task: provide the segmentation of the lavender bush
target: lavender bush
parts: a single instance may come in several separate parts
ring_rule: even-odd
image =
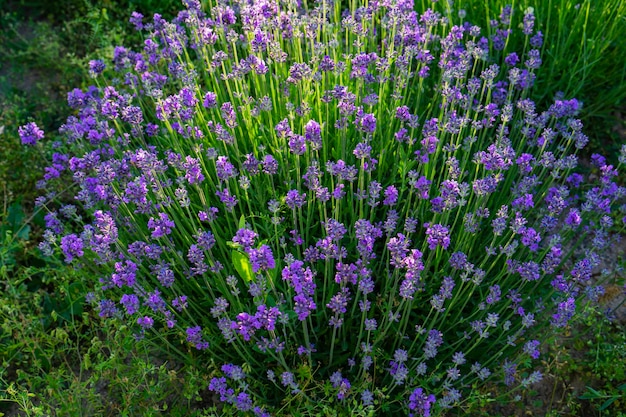
[[[75,112],[60,129],[63,137],[40,185],[49,192],[37,202],[48,210],[42,251],[97,274],[101,286],[92,299],[101,316],[130,324],[138,338],[157,338],[169,352],[208,359],[211,391],[223,402],[224,409],[251,415],[316,414],[326,410],[353,415],[393,413],[427,416],[464,404],[482,384],[500,383],[512,393],[523,389],[542,379],[536,365],[542,342],[536,335],[548,325],[554,332],[566,326],[584,299],[595,300],[603,291],[590,278],[606,245],[625,189],[614,182],[618,171],[598,155],[594,156],[595,181],[576,173],[577,153],[587,142],[577,115],[582,103],[560,96],[543,112],[528,97],[541,62],[542,33],[534,28],[534,11],[505,8],[487,31],[464,20],[464,12],[439,3],[417,13],[412,1],[328,2],[216,1],[204,12],[196,0],[184,0],[185,8],[171,23],[157,15],[150,21],[136,12],[129,21],[146,36],[141,51],[115,47],[112,60],[92,61],[89,67],[97,85],[68,93],[68,102]],[[35,145],[44,135],[33,123],[20,130],[24,144]],[[509,50],[512,36],[524,41],[522,50]],[[577,250],[584,238],[592,242],[588,251]]]

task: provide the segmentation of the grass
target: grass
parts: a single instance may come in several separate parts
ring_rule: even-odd
[[[604,149],[607,154],[615,153],[623,141],[613,130],[615,125],[624,125],[624,120],[616,116],[616,111],[626,105],[626,68],[623,64],[623,54],[626,49],[626,2],[607,0],[603,1],[587,0],[574,2],[567,0],[523,0],[506,2],[495,0],[485,2],[467,1],[468,20],[472,21],[498,14],[504,4],[512,4],[515,12],[521,15],[528,6],[534,8],[537,19],[535,25],[544,33],[544,44],[541,51],[544,65],[538,75],[532,97],[538,104],[546,105],[558,93],[564,93],[567,98],[575,97],[582,101],[585,109],[582,119],[591,140],[587,151],[599,152]]]
[[[0,414],[35,416],[143,415],[199,416],[220,415],[206,387],[210,376],[202,372],[204,367],[170,363],[146,342],[139,343],[123,328],[102,320],[83,302],[93,282],[62,263],[50,264],[39,257],[36,246],[42,226],[42,216],[34,212],[32,203],[38,194],[35,184],[52,149],[26,149],[19,144],[16,127],[34,119],[51,136],[70,112],[63,102],[67,90],[88,85],[87,60],[111,55],[114,45],[140,42],[125,21],[133,9],[148,15],[157,11],[170,18],[179,7],[178,2],[149,0],[105,1],[94,4],[80,0],[65,0],[57,2],[16,0],[6,2],[0,19],[0,150],[0,325]],[[559,92],[582,99],[585,105],[582,117],[591,140],[589,150],[613,154],[623,140],[615,130],[625,123],[614,116],[626,103],[626,67],[622,64],[626,51],[626,3],[616,0],[583,0],[576,6],[567,0],[513,2],[517,14],[530,6],[535,8],[539,26],[544,33],[543,66],[534,91],[540,104]],[[581,317],[566,337],[552,340],[545,365],[547,381],[535,398],[499,398],[487,389],[470,402],[471,415],[510,415],[532,409],[536,415],[559,416],[567,415],[626,416],[626,338],[623,325],[591,313]],[[467,19],[480,24],[504,4],[501,0],[479,1],[467,1]]]

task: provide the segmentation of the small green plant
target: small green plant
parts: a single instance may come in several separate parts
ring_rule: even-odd
[[[609,392],[600,391],[596,390],[591,387],[587,387],[587,391],[579,397],[582,399],[589,400],[595,403],[599,403],[598,411],[602,412],[608,409],[612,404],[621,399],[623,401],[626,397],[626,384],[622,384]]]
[[[30,226],[23,223],[24,217],[23,209],[20,204],[15,203],[10,206],[5,208],[0,214],[0,237],[3,248],[0,252],[0,266],[3,276],[7,274],[9,269],[14,269],[16,262],[16,254],[21,247],[19,241],[24,241],[28,240],[30,232]]]

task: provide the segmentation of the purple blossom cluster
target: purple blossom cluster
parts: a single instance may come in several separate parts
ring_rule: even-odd
[[[293,288],[295,295],[293,298],[293,311],[297,314],[298,320],[303,321],[316,309],[315,298],[314,298],[316,286],[314,272],[308,267],[304,268],[304,262],[296,260],[282,270],[282,279],[288,281]]]
[[[146,39],[138,51],[116,46],[111,64],[95,59],[88,67],[100,86],[68,93],[72,114],[60,130],[65,142],[58,145],[39,187],[48,193],[37,202],[48,211],[41,251],[88,269],[96,264],[102,298],[93,300],[101,317],[126,319],[141,337],[163,331],[224,366],[213,371],[208,387],[231,412],[266,416],[273,407],[258,402],[264,397],[308,399],[310,389],[350,413],[355,403],[376,414],[384,397],[397,399],[384,406],[396,413],[423,416],[458,405],[475,383],[500,378],[505,385],[527,387],[541,379],[541,372],[521,368],[539,358],[541,342],[533,334],[541,326],[566,327],[576,315],[578,298],[602,291],[589,290],[600,252],[610,244],[616,206],[623,205],[626,189],[617,182],[618,170],[599,155],[591,158],[596,181],[578,173],[576,151],[586,144],[577,100],[560,97],[544,112],[529,98],[536,72],[542,69],[542,37],[530,8],[520,17],[508,6],[487,31],[434,8],[418,13],[411,1],[378,1],[342,12],[343,4],[221,0],[205,13],[197,1],[190,0],[171,23],[157,14],[150,20],[135,11],[129,21]],[[34,122],[18,129],[23,144],[35,145],[44,135]],[[578,237],[591,235],[588,251],[570,251]],[[72,204],[55,205],[59,189],[72,193]],[[530,47],[513,51],[517,35]],[[307,377],[307,389],[297,383]]]
[[[221,369],[226,377],[215,377],[211,379],[208,388],[211,391],[219,395],[220,401],[233,405],[234,409],[240,412],[252,412],[252,415],[259,417],[270,417],[269,413],[265,411],[262,407],[254,405],[253,396],[247,390],[245,383],[246,375],[239,366],[231,364],[224,364]],[[232,388],[228,383],[238,385],[238,388]]]
[[[38,127],[36,123],[32,122],[20,127],[19,127],[18,131],[21,142],[24,145],[35,145],[39,140],[43,139],[44,135],[43,130]]]

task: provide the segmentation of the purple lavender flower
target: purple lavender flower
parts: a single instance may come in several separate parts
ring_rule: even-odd
[[[230,102],[226,102],[222,104],[220,110],[225,122],[226,126],[232,129],[237,126],[236,117],[237,117],[234,108]]]
[[[361,142],[357,144],[353,152],[357,159],[365,159],[370,157],[370,155],[372,148],[369,144]]]
[[[277,173],[278,169],[278,164],[275,158],[271,155],[265,155],[265,156],[262,162],[263,170],[263,172],[272,175]]]
[[[186,329],[187,338],[187,342],[191,343],[193,345],[199,350],[203,350],[208,349],[209,345],[205,340],[203,340],[202,334],[202,330],[200,326],[191,327]]]
[[[396,267],[402,267],[404,260],[408,254],[411,241],[402,234],[398,232],[397,237],[390,238],[387,244],[387,248],[391,254],[390,264]]]
[[[216,207],[210,207],[208,211],[199,211],[198,213],[198,217],[200,221],[207,222],[211,222],[215,220],[219,211]]]
[[[316,287],[314,278],[314,274],[309,267],[303,268],[304,262],[296,260],[282,270],[282,279],[288,281],[293,287],[295,292],[294,301],[295,305],[294,309],[300,321],[305,320],[316,307],[314,300],[314,294]]]
[[[23,145],[36,145],[36,143],[44,137],[44,133],[42,129],[39,128],[35,122],[31,122],[18,128],[18,133],[20,138]]]
[[[161,295],[159,290],[155,288],[155,291],[147,294],[146,298],[145,305],[152,309],[155,312],[163,312],[166,308],[166,304]]]
[[[505,57],[505,62],[507,65],[512,67],[516,65],[520,61],[518,56],[517,53],[513,52],[512,52]]]
[[[320,150],[322,146],[321,127],[317,121],[313,120],[309,120],[305,126],[305,137],[306,141],[310,142],[311,150]]]
[[[330,72],[334,70],[335,66],[335,64],[333,60],[327,55],[325,55],[320,62],[318,68],[319,66],[320,71],[326,72]]]
[[[133,11],[129,20],[130,23],[134,25],[134,26],[137,31],[141,31],[144,27],[143,23],[142,22],[144,16],[140,13],[135,11]]]
[[[303,136],[291,133],[289,136],[288,144],[290,152],[296,155],[302,155],[305,153],[306,149],[305,137]]]
[[[245,341],[249,341],[251,337],[255,334],[256,330],[260,329],[262,325],[259,319],[247,313],[244,312],[237,315],[237,321],[231,322],[231,329],[235,330],[241,335]]]
[[[209,390],[214,392],[220,394],[220,401],[227,401],[234,396],[234,390],[228,387],[227,382],[225,377],[215,377],[211,379],[209,386]]]
[[[217,96],[215,93],[211,92],[207,92],[204,97],[203,104],[204,108],[213,108],[217,107]]]
[[[504,381],[505,385],[510,386],[514,384],[517,374],[517,364],[506,359],[503,365],[504,377]]]
[[[539,243],[541,240],[541,236],[533,228],[529,227],[524,227],[521,232],[522,232],[522,237],[521,241],[524,246],[528,247],[531,252],[536,252],[539,247]]]
[[[378,324],[376,319],[372,318],[373,319],[365,319],[364,323],[364,327],[366,331],[375,331],[377,328]]]
[[[244,380],[247,376],[241,367],[233,364],[224,364],[221,368],[227,378],[237,381]],[[197,330],[199,331],[200,329],[198,326]]]
[[[341,240],[347,231],[346,227],[341,223],[336,220],[331,218],[323,225],[329,238],[334,241],[338,241]]]
[[[347,304],[350,299],[351,299],[348,288],[343,288],[341,291],[335,294],[327,305],[328,308],[335,313],[342,314],[346,312]]]
[[[509,265],[515,265],[515,271],[520,274],[523,280],[528,281],[534,281],[539,280],[541,276],[539,264],[533,261],[529,261],[521,263],[516,263],[511,260],[507,260]]]
[[[501,291],[500,286],[496,284],[490,287],[489,288],[489,293],[487,297],[486,298],[486,303],[489,304],[493,304],[497,302],[501,299]]]
[[[136,313],[138,311],[139,307],[139,300],[137,296],[133,294],[125,294],[121,297],[120,301],[120,305],[121,303],[125,308],[128,315],[132,315]]]
[[[404,105],[396,108],[396,112],[395,117],[400,120],[404,122],[408,122],[411,118],[411,114],[408,107]]]
[[[409,131],[405,128],[400,128],[394,135],[395,140],[401,143],[405,142],[409,140],[408,135]]]
[[[259,173],[259,169],[260,161],[258,161],[252,153],[245,155],[245,159],[242,164],[244,169],[248,171],[250,174],[255,175]]]
[[[117,315],[119,311],[112,300],[106,299],[102,299],[99,303],[99,316],[103,318],[108,318],[113,317]]]
[[[376,117],[372,114],[360,114],[355,122],[357,129],[367,133],[373,133],[376,128]]]
[[[345,180],[351,182],[356,179],[357,171],[356,167],[351,165],[347,165],[343,160],[338,160],[337,162],[329,161],[327,162],[326,166],[328,173],[334,176],[338,176],[340,179]]]
[[[395,205],[398,199],[398,191],[396,187],[392,185],[391,185],[386,188],[384,192],[385,198],[383,201],[383,205],[391,206]]]
[[[411,179],[410,184],[418,191],[418,197],[422,199],[428,199],[430,188],[432,182],[423,176],[419,177],[421,178],[415,180]],[[411,173],[408,174],[411,176]]]
[[[299,391],[298,386],[295,380],[293,373],[289,372],[283,372],[281,375],[281,382],[283,386],[288,387],[292,389],[292,392],[297,392]]]
[[[144,119],[141,107],[135,106],[126,106],[121,111],[121,116],[122,120],[134,126],[138,126],[142,124]]]
[[[335,371],[329,379],[333,387],[339,390],[337,394],[338,400],[344,400],[349,391],[351,387],[351,385],[348,379],[343,377],[340,371]]]
[[[289,125],[289,121],[286,118],[281,121],[275,126],[275,130],[278,136],[282,138],[283,138],[287,137],[293,133]]]
[[[344,190],[345,186],[344,184],[338,184],[335,189],[334,189],[332,194],[333,198],[337,200],[341,200],[345,195],[346,194]]]
[[[534,207],[533,195],[531,194],[526,194],[517,198],[511,203],[512,207],[521,209],[522,210],[526,210],[530,209]]]
[[[241,245],[246,251],[252,248],[253,244],[254,246],[255,238],[258,236],[256,232],[248,229],[242,228],[237,231],[235,236],[233,237],[232,241]]]
[[[215,299],[215,305],[210,310],[211,315],[215,318],[217,318],[221,316],[221,315],[225,313],[229,305],[228,301],[224,298],[223,297],[219,297]]]
[[[215,162],[216,166],[217,176],[220,180],[226,181],[230,178],[235,178],[238,174],[237,169],[229,161],[227,156],[219,156]]]
[[[575,282],[585,284],[590,281],[593,267],[593,265],[589,258],[584,258],[576,263],[572,269],[571,273],[572,277]]]
[[[296,83],[302,80],[310,78],[312,74],[311,68],[305,63],[293,63],[289,70],[289,77],[287,78],[287,82],[292,83]]]
[[[443,343],[443,333],[437,330],[438,329],[434,329],[429,332],[424,348],[424,358],[430,359],[436,357],[438,351],[438,347]]]
[[[541,48],[541,47],[543,44],[543,35],[541,31],[538,31],[532,38],[531,36],[530,42],[531,46],[535,48]]]
[[[541,372],[542,371],[533,371],[527,378],[523,378],[521,382],[521,385],[525,388],[529,387],[529,386],[538,382],[542,380],[543,376]]]
[[[511,146],[509,140],[503,140],[503,141],[490,145],[487,149],[487,151],[476,152],[475,157],[479,163],[484,164],[486,170],[507,170],[513,163],[515,156],[515,151]]]
[[[481,196],[485,196],[495,192],[496,188],[497,188],[498,182],[494,176],[488,175],[487,177],[480,179],[475,180],[472,184],[473,189],[476,195]]]
[[[468,264],[468,260],[467,255],[466,255],[462,252],[456,252],[451,255],[451,256],[449,260],[450,265],[455,269],[460,270],[464,270]]]
[[[297,190],[291,190],[287,192],[285,202],[290,209],[294,210],[301,207],[305,204],[306,200],[306,193],[299,194]]]
[[[159,213],[159,219],[156,219],[152,216],[148,222],[148,228],[152,230],[151,236],[154,240],[170,234],[172,230],[175,226],[175,223],[169,219],[169,216],[165,213]]]
[[[422,388],[416,388],[409,397],[409,410],[416,412],[409,413],[409,417],[415,417],[419,416],[426,417],[430,417],[432,404],[434,404],[436,400],[435,396],[433,394],[427,395]]]
[[[456,365],[462,365],[466,363],[466,361],[465,354],[462,352],[455,352],[452,357],[453,363]]]
[[[445,226],[437,224],[432,225],[428,224],[424,224],[427,228],[426,235],[428,236],[427,241],[429,245],[429,249],[434,250],[438,246],[444,247],[442,249],[447,249],[450,244],[449,229]]]
[[[252,269],[254,273],[261,271],[272,269],[275,267],[275,262],[271,248],[267,245],[263,245],[257,249],[250,249],[247,251],[250,257],[250,261],[252,265]]]
[[[361,401],[364,406],[374,405],[374,397],[371,391],[367,390],[362,391],[361,396]]]
[[[185,174],[185,178],[190,184],[201,183],[205,178],[202,173],[202,169],[198,160],[189,156],[186,156],[183,166],[186,172]]]
[[[119,287],[126,285],[130,287],[134,286],[136,278],[136,274],[138,267],[135,263],[129,260],[124,261],[126,262],[115,262],[115,273],[112,274],[111,279],[112,283]]]
[[[402,282],[399,289],[399,293],[402,298],[408,299],[412,299],[414,293],[420,288],[420,274],[424,267],[422,260],[422,253],[416,249],[412,249],[408,255],[402,261],[402,267],[406,269],[405,279]]]
[[[277,320],[281,317],[281,313],[277,307],[269,307],[269,309],[266,305],[262,304],[257,307],[257,311],[255,316],[259,321],[261,323],[261,327],[269,331],[274,331]]]
[[[92,60],[90,61],[89,62],[89,70],[90,74],[94,77],[101,74],[104,70],[106,66],[105,67],[105,63],[101,60]]]
[[[243,412],[251,410],[254,406],[251,398],[249,394],[245,392],[241,392],[236,396],[235,401],[235,406],[238,410]]]
[[[138,324],[144,329],[149,329],[153,327],[154,323],[154,319],[148,316],[142,316],[144,317],[139,317],[137,320],[137,324]]]
[[[538,348],[540,344],[541,343],[537,340],[532,340],[527,342],[524,346],[524,352],[530,356],[534,359],[535,359],[539,358],[540,354],[540,352]]]
[[[237,197],[230,194],[230,191],[226,188],[225,188],[221,191],[216,191],[216,195],[220,198],[220,200],[224,205],[228,211],[232,212],[235,206],[237,205],[238,201]]]
[[[380,228],[376,227],[366,220],[360,218],[355,224],[355,235],[358,241],[357,244],[357,249],[361,257],[365,259],[374,259],[376,256],[374,252],[374,244],[376,239],[382,237],[382,231]]]
[[[542,61],[540,55],[540,51],[536,49],[533,49],[528,52],[528,58],[525,62],[526,67],[530,69],[536,69],[540,67],[542,63]]]
[[[209,231],[199,231],[199,232],[196,236],[198,244],[198,246],[207,251],[208,251],[215,245],[216,241],[214,235]]]
[[[356,285],[358,276],[356,272],[358,268],[353,264],[345,264],[339,261],[336,266],[337,271],[335,275],[335,282],[340,284],[343,283],[350,283]]]
[[[523,23],[522,33],[527,36],[532,34],[535,18],[532,8],[527,8],[524,14]]]
[[[65,256],[65,263],[71,263],[74,257],[81,257],[84,255],[83,246],[83,241],[75,234],[65,235],[61,240],[61,248]]]

